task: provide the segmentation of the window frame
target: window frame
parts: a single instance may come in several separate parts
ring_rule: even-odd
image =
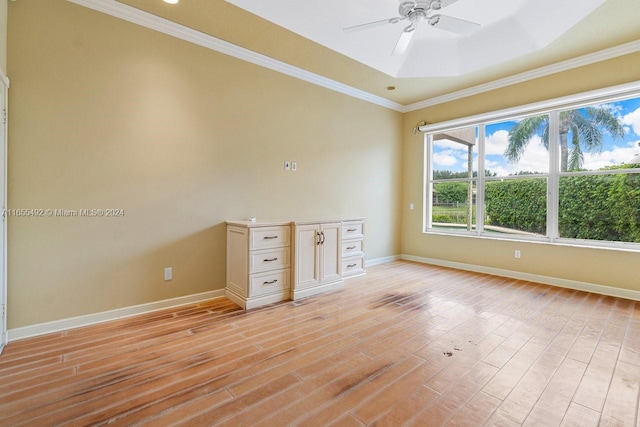
[[[562,177],[625,174],[640,174],[640,168],[586,171],[560,171],[559,164],[560,151],[559,142],[559,119],[560,111],[581,108],[598,104],[615,102],[636,97],[640,98],[640,81],[630,83],[563,97],[438,123],[420,126],[419,130],[424,133],[423,220],[422,232],[428,234],[460,236],[511,241],[521,241],[585,247],[607,248],[640,251],[640,243],[630,242],[564,238],[559,236],[559,184]],[[478,151],[477,178],[455,179],[448,182],[475,180],[476,186],[476,214],[474,227],[471,231],[434,229],[431,225],[432,217],[433,160],[432,156],[434,145],[431,135],[475,126],[478,130]],[[545,174],[537,174],[522,176],[488,178],[484,176],[485,166],[485,140],[486,126],[495,123],[544,114],[549,115],[549,172]],[[485,232],[483,214],[485,206],[485,183],[501,179],[527,179],[530,178],[547,178],[547,229],[546,236],[529,236],[517,234],[489,235]]]

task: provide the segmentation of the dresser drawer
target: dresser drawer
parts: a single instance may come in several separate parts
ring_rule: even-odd
[[[270,249],[250,252],[250,273],[287,268],[290,266],[290,247],[282,247],[284,248]]]
[[[289,246],[290,244],[290,226],[275,226],[273,227],[266,227],[252,228],[250,231],[250,250],[271,248]]]
[[[363,242],[360,238],[360,240],[344,241],[342,243],[342,256],[346,256],[357,255],[363,251]]]
[[[364,222],[345,222],[342,226],[342,239],[359,238],[364,237]]]
[[[281,270],[267,273],[260,273],[251,275],[250,282],[250,291],[252,296],[263,295],[273,293],[280,293],[290,288],[290,269]]]
[[[349,276],[363,274],[364,272],[364,256],[358,257],[343,259],[342,264],[342,272],[343,276],[347,277]]]

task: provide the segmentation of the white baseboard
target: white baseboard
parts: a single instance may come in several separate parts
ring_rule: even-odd
[[[476,272],[523,280],[572,289],[627,299],[640,301],[640,291],[636,291],[620,288],[552,277],[520,272],[469,264],[402,254],[400,259],[422,263]]]
[[[217,290],[139,305],[88,315],[65,319],[8,330],[7,335],[8,342],[46,334],[100,323],[187,304],[191,304],[224,296],[224,289]],[[640,301],[640,292],[636,291],[583,282],[526,273],[483,266],[402,254],[374,259],[366,261],[365,266],[369,267],[399,260],[405,260],[428,264],[441,266],[523,280],[616,297]]]
[[[373,266],[390,262],[396,261],[401,259],[401,255],[395,255],[391,256],[374,259],[368,260],[365,263],[365,267],[369,267]]]
[[[91,325],[147,313],[159,310],[188,304],[192,304],[224,296],[224,289],[207,292],[180,297],[133,306],[92,314],[43,323],[29,326],[7,330],[9,342],[50,333]]]
[[[328,283],[323,285],[310,288],[305,288],[292,291],[291,299],[295,301],[300,299],[326,292],[333,290],[342,289],[344,285],[343,279],[337,281]]]

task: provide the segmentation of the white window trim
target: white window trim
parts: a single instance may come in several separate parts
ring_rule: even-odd
[[[495,240],[533,242],[566,246],[615,249],[629,251],[640,251],[640,243],[573,239],[559,237],[558,221],[559,209],[559,185],[554,185],[561,177],[570,176],[601,175],[640,173],[640,169],[628,169],[609,171],[560,172],[558,168],[550,167],[549,174],[536,174],[526,178],[547,178],[549,184],[547,192],[547,236],[506,235],[502,236],[487,235],[484,231],[484,221],[479,217],[484,210],[484,197],[485,181],[492,181],[493,177],[485,178],[484,173],[485,135],[485,124],[494,122],[511,120],[525,116],[548,114],[550,118],[549,123],[549,158],[550,165],[557,165],[559,157],[559,139],[558,119],[560,110],[581,108],[589,105],[612,102],[634,97],[640,97],[640,80],[629,83],[525,105],[422,126],[418,129],[425,134],[424,143],[424,164],[423,195],[423,233],[427,234],[457,236]],[[478,145],[478,163],[476,205],[476,228],[470,232],[466,230],[447,230],[433,229],[429,210],[432,202],[431,186],[433,170],[432,158],[429,154],[433,151],[433,144],[430,135],[437,132],[449,131],[471,126],[479,128]],[[501,177],[498,179],[522,179],[522,177]]]

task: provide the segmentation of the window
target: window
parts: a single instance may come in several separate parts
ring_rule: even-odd
[[[607,99],[600,93],[548,102],[518,109],[519,114],[503,111],[448,123],[426,126],[425,193],[426,200],[425,231],[439,233],[611,246],[623,246],[640,250],[640,88],[638,83],[633,89],[623,88]]]
[[[447,132],[433,134],[430,139],[433,147],[433,151],[430,186],[428,190],[432,208],[429,220],[430,227],[441,230],[463,230],[470,231],[475,229],[476,217],[475,199],[476,199],[478,153],[477,148],[477,127],[468,127]]]

